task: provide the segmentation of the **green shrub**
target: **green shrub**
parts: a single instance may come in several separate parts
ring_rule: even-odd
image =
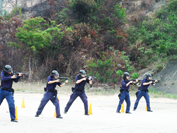
[[[116,70],[116,74],[119,76],[122,76],[124,72],[122,70],[118,70],[117,72]]]
[[[129,56],[127,56],[125,52],[119,52],[119,51],[112,48],[111,47],[109,52],[103,52],[99,59],[98,60],[94,60],[92,59],[87,61],[88,67],[87,66],[90,75],[95,75],[99,82],[103,83],[107,83],[111,82],[116,83],[120,81],[121,81],[122,75],[123,75],[123,71],[128,71],[130,72],[134,70],[134,67],[131,67],[130,63],[132,63],[129,60]],[[117,70],[120,69],[118,63],[126,67],[124,68],[120,68],[123,70]]]
[[[130,76],[134,79],[138,79],[139,75],[138,73],[134,73]]]
[[[115,14],[117,17],[122,19],[124,23],[126,20],[125,21],[126,15],[126,9],[121,7],[119,4],[116,4],[114,7]]]
[[[128,29],[127,32],[129,35],[128,39],[130,43],[130,45],[135,45],[139,40],[140,44],[140,48],[142,48],[141,44],[142,45],[144,45],[144,52],[143,50],[139,50],[140,53],[137,58],[142,67],[146,67],[147,65],[148,64],[157,61],[157,57],[163,60],[163,58],[169,57],[170,58],[174,56],[172,55],[177,55],[177,40],[176,42],[177,34],[177,26],[176,28],[177,23],[177,19],[176,15],[177,11],[177,0],[172,0],[169,5],[164,6],[164,7],[157,12],[155,17],[150,19],[145,20],[141,23],[139,23],[136,25]],[[154,59],[153,55],[156,56]],[[163,57],[161,56],[163,53]]]

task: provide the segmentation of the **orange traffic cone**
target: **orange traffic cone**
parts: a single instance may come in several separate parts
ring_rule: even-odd
[[[123,101],[121,108],[121,113],[124,113],[124,103]]]
[[[23,98],[21,108],[25,108],[24,96]]]
[[[18,120],[17,109],[17,105],[15,108],[15,120]]]
[[[145,110],[146,112],[147,110],[147,105]]]
[[[56,109],[55,108],[54,117],[57,117],[56,113]]]
[[[88,113],[90,115],[92,115],[92,106],[90,102],[90,105]]]
[[[59,103],[60,106],[60,97],[58,97]]]

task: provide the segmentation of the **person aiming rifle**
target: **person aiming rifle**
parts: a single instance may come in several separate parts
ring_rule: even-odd
[[[149,85],[154,85],[158,82],[160,81],[158,80],[154,80],[150,79],[152,78],[152,75],[148,73],[147,75],[146,73],[146,76],[142,81],[141,85],[137,93],[136,94],[137,98],[134,105],[134,112],[136,110],[139,102],[142,96],[145,98],[147,107],[147,111],[149,112],[153,112],[150,107],[150,102],[149,98],[148,89]]]
[[[59,78],[59,73],[55,70],[53,70],[51,75],[48,77],[47,82],[46,88],[44,88],[45,93],[44,94],[43,99],[42,99],[37,111],[35,117],[39,117],[39,116],[42,112],[45,106],[49,100],[53,103],[56,109],[56,118],[58,118],[62,119],[60,112],[59,101],[59,99],[57,97],[57,90],[55,89],[57,84],[60,87],[64,86],[67,82],[68,84],[68,80],[67,80],[62,84],[58,78]]]
[[[17,122],[19,121],[15,120],[15,107],[13,93],[14,95],[14,89],[12,87],[13,82],[16,82],[16,84],[19,80],[22,75],[23,77],[23,74],[22,73],[18,73],[18,77],[17,75],[13,73],[12,67],[9,65],[5,65],[4,69],[1,73],[1,80],[0,95],[0,106],[1,104],[6,97],[7,103],[8,101],[10,115],[11,119],[11,122]]]
[[[89,115],[88,112],[88,104],[87,97],[85,93],[85,84],[88,83],[91,85],[92,83],[92,78],[91,76],[87,77],[86,74],[87,73],[83,70],[80,70],[79,74],[76,76],[75,81],[75,87],[71,90],[73,90],[73,93],[72,93],[68,102],[65,108],[64,113],[66,114],[68,111],[70,107],[77,97],[79,96],[84,104],[85,114],[85,115]]]
[[[119,96],[118,94],[120,101],[119,99],[119,103],[116,111],[118,113],[120,113],[120,111],[122,104],[124,101],[125,100],[127,105],[126,109],[126,113],[129,114],[130,114],[130,101],[129,90],[129,86],[132,84],[134,84],[138,82],[138,79],[134,80],[129,80],[129,76],[130,77],[128,72],[124,72],[123,80],[121,82],[122,88],[121,86],[120,92]]]

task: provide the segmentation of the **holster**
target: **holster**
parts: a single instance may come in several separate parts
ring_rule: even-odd
[[[119,92],[118,96],[120,99],[121,94],[123,91],[122,87],[120,87],[120,94]]]
[[[138,92],[140,91],[138,91],[135,93],[136,97],[138,96]]]
[[[15,91],[12,87],[11,89],[12,94],[14,97],[14,93]]]
[[[47,91],[45,86],[44,88],[44,92],[46,92]]]
[[[119,99],[120,99],[121,93],[118,94]]]
[[[71,88],[72,92],[76,89],[74,87]]]

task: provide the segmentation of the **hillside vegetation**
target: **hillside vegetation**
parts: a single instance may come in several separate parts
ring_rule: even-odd
[[[127,71],[131,73],[133,78],[137,78],[139,76],[134,72],[147,67],[157,67],[156,71],[160,71],[169,60],[176,60],[177,47],[176,38],[176,22],[177,0],[172,0],[167,4],[155,13],[154,17],[144,17],[143,19],[139,19],[128,27],[126,28],[128,13],[124,7],[120,4],[121,0],[73,0],[69,1],[51,0],[40,4],[49,4],[43,10],[42,15],[39,11],[33,16],[24,16],[24,8],[15,7],[11,13],[3,15],[0,19],[0,59],[1,57],[0,66],[1,70],[5,64],[10,64],[14,67],[15,71],[25,71],[29,72],[30,80],[35,79],[42,79],[50,73],[52,69],[57,69],[62,75],[73,76],[77,74],[79,69],[83,68],[86,69],[89,74],[96,76],[99,82],[106,83],[115,84],[120,81],[123,71]],[[30,8],[35,10],[37,6]]]

